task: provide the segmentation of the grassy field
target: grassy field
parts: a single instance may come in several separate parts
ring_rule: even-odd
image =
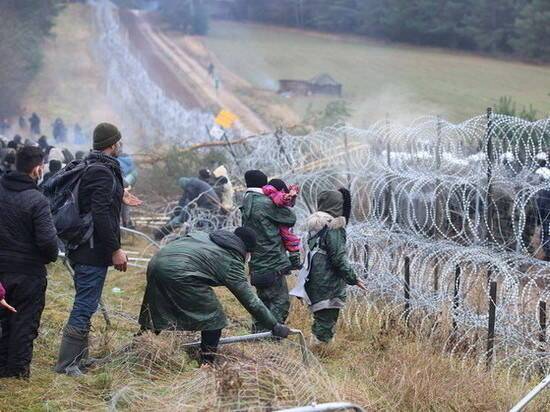
[[[459,121],[481,113],[503,95],[511,96],[520,106],[532,104],[539,110],[539,115],[550,113],[550,66],[538,66],[434,49],[385,44],[360,38],[310,33],[267,26],[220,21],[211,23],[210,33],[204,40],[207,46],[223,64],[257,88],[276,89],[279,78],[308,79],[320,73],[328,73],[343,84],[344,98],[352,104],[353,112],[352,122],[359,126],[381,119],[387,112],[393,118],[408,118],[430,114],[439,114],[454,121]],[[303,115],[308,104],[312,102],[318,107],[331,99],[286,98],[288,104]],[[272,96],[274,102],[280,103],[282,99]]]
[[[399,411],[405,410],[472,411],[505,411],[536,382],[526,383],[498,371],[486,372],[472,362],[455,359],[445,352],[437,342],[426,342],[410,333],[397,323],[388,322],[391,317],[367,309],[364,303],[350,302],[339,323],[335,342],[326,349],[311,347],[315,360],[312,369],[293,370],[288,366],[294,358],[299,365],[300,354],[295,346],[288,344],[252,344],[222,348],[222,356],[233,357],[228,365],[209,371],[199,369],[196,361],[179,346],[182,342],[197,339],[196,335],[179,336],[172,333],[141,336],[130,350],[113,355],[107,363],[92,370],[80,379],[55,374],[52,370],[58,350],[61,330],[70,310],[74,293],[70,276],[60,264],[50,265],[46,308],[43,317],[39,336],[36,341],[31,380],[27,382],[14,380],[0,380],[0,411],[91,411],[102,410],[155,411],[197,410],[204,403],[230,399],[236,389],[232,385],[238,384],[241,402],[261,395],[257,391],[281,388],[293,384],[301,387],[304,382],[292,382],[303,374],[314,383],[312,391],[326,390],[316,396],[321,401],[347,400],[361,405],[370,410]],[[139,327],[136,321],[145,285],[145,270],[133,269],[126,273],[110,271],[103,295],[113,323],[107,328],[101,314],[96,315],[93,321],[92,356],[102,356],[113,352],[131,342]],[[225,336],[248,333],[249,316],[233,297],[223,288],[217,288],[218,294],[232,323],[224,332]],[[311,316],[302,304],[294,301],[289,322],[292,327],[304,330],[308,341]],[[543,411],[550,401],[547,396],[535,401],[530,410]],[[144,246],[138,241],[126,239],[125,249],[141,250]],[[217,385],[213,393],[201,386],[213,382]],[[189,397],[192,390],[193,402],[182,405],[181,397]],[[227,367],[233,373],[228,384]],[[292,395],[283,390],[280,394],[288,397]],[[262,388],[255,387],[261,379]],[[213,410],[204,406],[201,410]]]
[[[222,349],[222,355],[234,357],[232,361],[220,370],[206,371],[199,369],[196,362],[178,344],[198,338],[164,333],[159,336],[147,335],[137,340],[134,348],[114,357],[108,362],[77,379],[55,374],[51,369],[56,359],[61,330],[70,310],[73,292],[70,276],[60,264],[51,266],[46,306],[39,336],[36,343],[31,381],[0,380],[0,411],[68,411],[125,410],[155,411],[198,410],[199,403],[182,405],[180,399],[193,390],[195,402],[213,402],[227,396],[231,390],[222,385],[213,393],[194,387],[192,382],[207,382],[211,379],[224,379],[224,368],[230,367],[241,387],[242,400],[255,396],[255,379],[261,379],[275,390],[296,379],[296,371],[280,365],[294,358],[299,360],[299,351],[291,346],[277,344],[247,345]],[[527,384],[498,372],[487,373],[472,363],[452,358],[438,347],[414,337],[397,324],[389,325],[377,311],[366,310],[364,303],[350,303],[339,323],[336,341],[327,349],[312,348],[315,357],[327,374],[321,374],[319,367],[302,370],[303,378],[319,383],[319,390],[329,385],[331,392],[319,393],[317,399],[328,401],[342,399],[360,404],[370,410],[400,411],[405,410],[427,410],[496,411],[508,409],[534,382]],[[98,313],[93,322],[92,356],[101,356],[114,351],[131,342],[139,327],[136,320],[145,285],[144,270],[134,269],[127,273],[110,272],[103,296],[111,315],[112,327],[106,327],[103,318]],[[232,325],[223,333],[230,335],[247,333],[249,316],[229,293],[219,288],[219,294]],[[303,306],[294,302],[289,325],[303,330],[309,335],[310,315]],[[268,362],[269,375],[255,377],[249,372],[255,368],[261,370],[261,362]],[[532,405],[532,411],[546,410],[550,398],[543,397]],[[136,245],[126,243],[126,247],[135,249]],[[121,293],[113,292],[114,287],[121,288]],[[268,383],[276,374],[278,379]]]

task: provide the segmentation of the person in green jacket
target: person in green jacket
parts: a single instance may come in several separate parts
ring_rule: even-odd
[[[345,188],[337,191],[323,191],[318,198],[318,212],[313,213],[306,221],[309,251],[306,264],[300,273],[297,285],[291,292],[292,295],[302,298],[309,306],[314,318],[312,333],[319,342],[324,343],[330,342],[334,335],[334,330],[340,311],[345,305],[347,285],[356,285],[364,290],[364,283],[355,273],[348,262],[346,246],[346,226],[351,210],[351,195]]]
[[[251,283],[256,289],[259,298],[271,311],[279,323],[284,323],[288,316],[290,305],[287,282],[285,276],[289,274],[292,266],[279,233],[279,226],[293,227],[296,222],[296,216],[290,208],[281,208],[276,206],[268,196],[264,195],[262,187],[267,185],[267,176],[259,170],[250,170],[245,173],[245,180],[247,187],[241,211],[243,226],[252,229],[257,235],[257,246],[252,255],[250,266]],[[259,331],[263,330],[256,317],[253,327],[253,331]]]
[[[290,330],[287,326],[281,325],[254,293],[247,280],[245,273],[245,261],[257,243],[254,232],[245,228],[237,228],[234,233],[222,230],[211,233],[195,232],[175,240],[165,246],[151,259],[147,271],[147,284],[139,319],[142,331],[151,330],[157,333],[163,330],[201,331],[201,362],[213,362],[222,330],[228,323],[222,307],[214,292],[213,287],[226,286],[250,314],[277,337],[287,338]]]

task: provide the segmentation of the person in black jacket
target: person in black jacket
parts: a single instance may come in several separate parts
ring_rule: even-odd
[[[91,240],[68,252],[69,260],[74,270],[75,300],[70,316],[64,330],[58,360],[54,370],[59,373],[66,373],[70,375],[82,375],[88,349],[88,338],[92,317],[98,307],[108,269],[111,265],[120,271],[127,271],[127,255],[121,248],[119,218],[124,194],[122,174],[116,158],[121,151],[121,134],[115,126],[107,123],[101,123],[95,129],[93,135],[93,150],[85,160],[90,165],[81,180],[78,196],[79,209],[84,214],[91,212],[94,230]]]
[[[62,165],[61,161],[57,160],[50,160],[49,163],[49,170],[48,172],[44,174],[43,183],[46,183],[50,178],[51,177],[62,169]]]
[[[0,282],[4,285],[11,304],[17,309],[16,314],[1,308],[0,315],[2,334],[0,341],[0,377],[11,377],[28,378],[30,374],[30,364],[32,359],[33,341],[37,336],[41,316],[45,303],[46,281],[47,271],[45,265],[56,260],[58,255],[57,237],[48,201],[38,190],[36,183],[43,174],[43,154],[39,147],[26,146],[18,150],[15,161],[17,171],[9,171],[0,180]]]

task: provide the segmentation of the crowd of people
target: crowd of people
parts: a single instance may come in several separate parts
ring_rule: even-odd
[[[232,231],[205,227],[169,241],[151,260],[147,270],[147,283],[139,317],[139,333],[181,330],[201,332],[201,363],[213,363],[221,335],[228,322],[213,287],[226,286],[252,316],[252,332],[271,331],[274,338],[286,338],[291,331],[286,324],[292,294],[310,306],[314,319],[312,331],[318,343],[330,342],[339,313],[345,302],[347,284],[365,287],[347,262],[345,229],[351,209],[350,193],[344,189],[322,192],[318,200],[319,210],[307,219],[309,251],[302,265],[300,238],[291,230],[296,223],[296,215],[292,209],[300,189],[279,179],[270,179],[260,170],[250,170],[244,175],[247,188],[241,208],[242,226]],[[109,267],[126,272],[129,259],[121,244],[121,225],[129,222],[123,208],[139,206],[141,202],[127,190],[136,182],[135,164],[123,155],[121,133],[113,124],[101,123],[93,131],[93,150],[73,160],[52,164],[44,145],[17,143],[14,160],[0,178],[0,207],[7,212],[0,214],[0,350],[0,377],[29,378],[34,340],[37,336],[47,288],[47,264],[55,262],[62,247],[74,273],[75,300],[63,331],[55,371],[73,376],[81,375],[89,367],[88,352],[91,318],[97,310]],[[214,210],[222,215],[233,208],[233,191],[225,167],[212,171],[203,168],[196,177],[179,179],[184,194],[170,224],[175,226],[184,224],[192,207]],[[297,286],[289,292],[286,278],[294,270],[300,270]]]

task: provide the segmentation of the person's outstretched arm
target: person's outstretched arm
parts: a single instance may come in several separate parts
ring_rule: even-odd
[[[277,321],[271,312],[255,294],[246,278],[244,270],[244,264],[235,263],[231,265],[225,279],[225,285],[239,301],[248,312],[265,327],[271,330],[275,327]]]

